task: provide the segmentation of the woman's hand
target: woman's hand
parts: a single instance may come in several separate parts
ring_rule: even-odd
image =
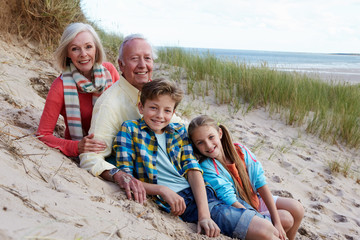
[[[93,152],[97,153],[104,150],[106,147],[106,146],[105,142],[93,139],[94,138],[94,134],[90,134],[90,135],[84,137],[78,144],[78,150],[79,154],[87,152]]]

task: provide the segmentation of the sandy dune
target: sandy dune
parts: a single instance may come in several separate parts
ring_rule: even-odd
[[[202,235],[195,234],[195,225],[185,223],[177,218],[162,212],[150,201],[146,207],[126,199],[123,191],[113,184],[94,177],[82,169],[73,161],[54,149],[49,148],[34,137],[41,114],[49,84],[59,73],[53,68],[51,63],[42,59],[41,54],[31,45],[12,39],[11,43],[0,40],[0,176],[0,239],[208,239]],[[244,115],[242,111],[231,113],[226,105],[217,105],[211,97],[193,99],[191,95],[186,97],[178,110],[184,117],[189,119],[202,113],[208,114],[223,122],[232,130],[235,141],[243,143],[255,152],[265,169],[270,188],[275,194],[296,198],[304,205],[306,213],[298,235],[298,239],[360,239],[360,174],[359,170],[360,154],[358,150],[350,149],[340,145],[330,145],[307,133],[301,128],[288,127],[277,114],[271,116],[263,109],[254,110]],[[347,177],[330,172],[327,162],[336,160],[350,163]],[[170,76],[169,72],[158,65],[155,76]],[[60,135],[64,126],[60,119],[56,132]],[[225,235],[216,239],[228,239]]]

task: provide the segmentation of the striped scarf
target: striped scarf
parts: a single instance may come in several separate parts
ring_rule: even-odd
[[[84,137],[84,133],[82,128],[81,119],[80,107],[79,100],[78,91],[86,93],[92,93],[92,104],[94,105],[97,99],[102,93],[104,91],[112,85],[112,77],[109,71],[104,67],[100,64],[95,64],[93,67],[94,83],[82,75],[71,62],[66,68],[62,75],[64,90],[65,110],[66,108],[67,121],[71,138],[73,140],[80,140]]]

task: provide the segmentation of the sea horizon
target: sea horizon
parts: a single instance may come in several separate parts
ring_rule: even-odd
[[[331,81],[347,82],[351,84],[360,84],[360,54],[356,53],[321,53],[297,52],[258,50],[221,49],[215,48],[191,48],[179,47],[185,50],[197,54],[205,54],[210,53],[220,59],[239,62],[255,66],[260,66],[265,64],[269,67],[277,70],[290,72],[294,71],[318,77],[324,80]]]

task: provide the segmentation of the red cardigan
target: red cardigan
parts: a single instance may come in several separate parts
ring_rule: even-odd
[[[52,84],[46,99],[46,101],[39,125],[36,135],[41,136],[39,139],[49,146],[60,150],[67,156],[73,157],[79,155],[78,148],[78,141],[71,140],[71,137],[69,132],[64,101],[64,93],[63,82],[59,75]],[[92,102],[92,94],[78,92],[80,107],[82,127],[87,136],[90,127],[93,107]],[[65,121],[66,128],[65,131],[65,139],[55,137],[53,134],[59,115],[62,115]],[[119,80],[120,76],[115,67],[111,63],[105,62],[102,65],[109,71],[112,77],[113,83]]]

